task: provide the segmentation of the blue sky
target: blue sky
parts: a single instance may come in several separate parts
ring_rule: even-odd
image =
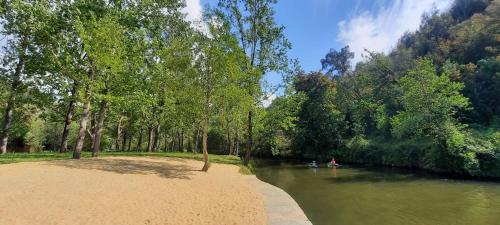
[[[448,9],[451,4],[452,0],[280,0],[275,8],[277,23],[287,26],[285,32],[287,37],[291,42],[293,46],[289,53],[289,58],[298,58],[304,71],[314,71],[320,69],[320,59],[324,57],[330,48],[339,49],[347,44],[355,54],[354,62],[361,61],[364,48],[372,51],[388,53],[394,46],[398,39],[404,32],[416,30],[420,23],[421,15],[434,9],[442,11]],[[187,5],[186,12],[190,21],[201,17],[201,11],[204,5],[208,4],[215,6],[217,0],[186,0]],[[280,82],[280,76],[270,73],[265,77],[269,82],[275,84]]]

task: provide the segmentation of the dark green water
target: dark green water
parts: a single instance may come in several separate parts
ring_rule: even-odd
[[[446,179],[399,170],[390,169],[378,170],[342,167],[335,170],[327,168],[309,169],[302,165],[294,165],[282,163],[280,165],[260,166],[255,170],[258,178],[281,188],[291,195],[298,203],[312,222],[316,225],[429,225],[478,225],[483,224],[500,225],[500,183],[490,182],[469,181]]]

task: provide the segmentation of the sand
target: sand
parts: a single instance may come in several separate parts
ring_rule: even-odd
[[[202,162],[184,159],[168,158],[128,157],[109,158],[35,162],[0,165],[0,224],[18,225],[25,224],[91,224],[95,225],[116,224],[120,225],[159,224],[179,225],[186,224],[206,225],[239,224],[267,224],[262,197],[238,170],[238,166],[217,164],[213,164],[207,173],[198,171],[202,166]]]

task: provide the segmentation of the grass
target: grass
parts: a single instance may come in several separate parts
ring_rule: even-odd
[[[0,155],[0,164],[5,164],[23,162],[45,161],[71,159],[72,155],[72,152],[65,153],[47,152],[39,152],[37,153],[8,153],[4,155]],[[115,152],[105,151],[100,153],[99,157],[115,157],[119,156],[136,157],[143,157],[147,156],[158,157],[165,157],[182,158],[203,161],[203,154],[196,154],[188,152]],[[210,154],[209,157],[211,163],[216,163],[236,165],[240,167],[240,173],[245,174],[252,174],[252,171],[247,167],[242,164],[241,160],[238,156],[222,155],[216,155]],[[84,158],[90,158],[92,153],[88,152],[82,152],[81,157]]]

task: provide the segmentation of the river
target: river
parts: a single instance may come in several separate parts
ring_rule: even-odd
[[[334,169],[330,168],[311,169],[301,164],[280,163],[279,165],[260,162],[255,172],[258,178],[281,188],[291,195],[301,207],[313,224],[318,225],[459,225],[500,224],[500,183],[447,179],[423,173],[397,169],[372,169],[346,166]]]

